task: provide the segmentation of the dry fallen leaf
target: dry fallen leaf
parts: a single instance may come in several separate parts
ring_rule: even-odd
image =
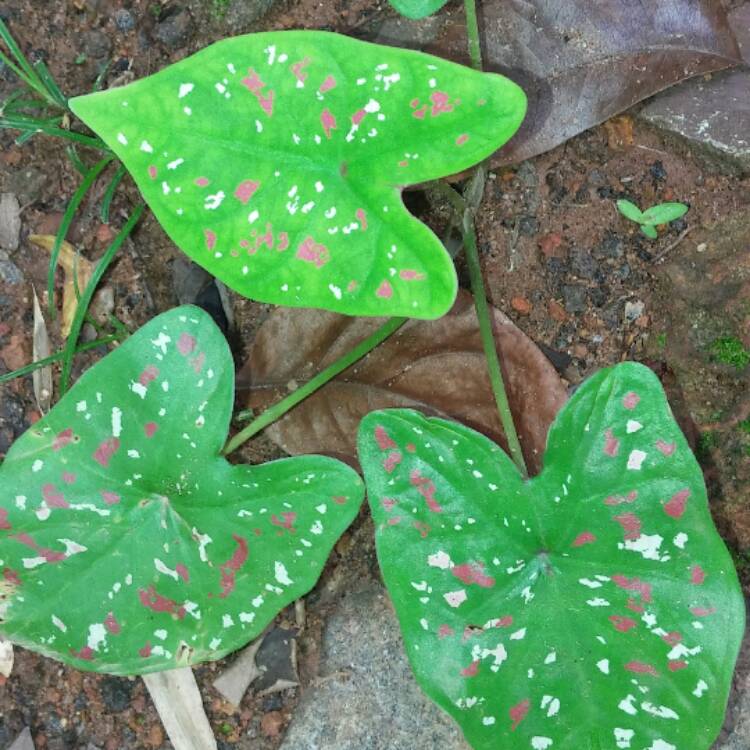
[[[32,360],[36,362],[49,356],[51,352],[48,333],[36,292],[33,289],[33,316],[34,314],[32,349]],[[36,370],[32,374],[33,388],[38,407],[43,414],[49,411],[53,392],[52,371],[51,366],[47,365]]]
[[[483,0],[480,13],[485,69],[505,74],[524,88],[529,100],[528,116],[514,138],[492,158],[495,165],[514,164],[543,152],[684,79],[740,63],[740,53],[721,0],[645,0],[635,3],[612,0]],[[433,40],[421,46],[429,53],[468,63],[464,18],[449,6],[437,16],[411,24],[413,44],[418,45],[426,37]],[[385,24],[373,41],[403,40],[402,19]]]
[[[456,419],[506,446],[490,386],[471,295],[460,291],[455,307],[443,318],[432,321],[409,321],[394,336],[265,430],[271,439],[290,454],[327,453],[355,462],[357,425],[365,414],[377,408],[410,407],[431,415]],[[252,409],[263,408],[285,396],[290,385],[301,384],[345,353],[383,323],[383,319],[353,318],[322,311],[279,308],[262,325],[251,348],[250,359],[238,376],[238,391]],[[548,359],[501,311],[493,309],[495,332],[502,358],[511,405],[530,472],[539,471],[549,425],[566,398],[566,390]]]
[[[78,301],[75,289],[76,281],[79,292],[83,291],[90,280],[96,265],[81,256],[69,242],[63,241],[60,251],[58,263],[64,269],[63,295],[61,321],[61,332],[63,337],[67,338],[76,312]],[[51,253],[56,238],[52,235],[29,235],[29,241]]]

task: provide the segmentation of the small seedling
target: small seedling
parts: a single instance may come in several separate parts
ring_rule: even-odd
[[[641,211],[635,204],[627,200],[617,200],[617,207],[621,214],[630,220],[640,225],[641,231],[648,237],[655,240],[658,236],[656,226],[681,218],[689,210],[687,205],[677,202],[668,202],[655,205],[645,211]]]

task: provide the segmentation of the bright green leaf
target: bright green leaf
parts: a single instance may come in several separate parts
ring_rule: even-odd
[[[71,108],[122,158],[163,227],[179,247],[233,289],[255,299],[288,306],[314,306],[356,315],[405,315],[421,318],[437,318],[451,308],[457,285],[453,264],[437,237],[402,206],[401,188],[460,171],[488,156],[511,137],[524,117],[526,100],[521,88],[502,76],[482,73],[418,52],[374,45],[324,32],[265,32],[222,41],[156,74],[128,86],[71,100]]]
[[[379,563],[399,617],[411,663],[423,690],[458,722],[475,750],[569,750],[629,748],[636,750],[707,750],[721,727],[733,670],[744,629],[744,603],[731,559],[712,522],[701,471],[673,417],[657,378],[645,366],[629,363],[602,371],[584,383],[562,410],[551,428],[542,473],[526,483],[500,448],[485,437],[461,425],[403,410],[373,412],[361,423],[359,449],[376,528]]]
[[[680,218],[688,211],[688,207],[684,204],[676,202],[658,204],[652,207],[643,212],[641,222],[651,225],[655,225],[664,224]]]
[[[255,638],[281,609],[308,591],[315,584],[333,544],[357,514],[363,492],[361,479],[346,465],[325,457],[307,456],[254,466],[232,465],[221,456],[233,403],[233,362],[227,344],[209,317],[196,307],[180,307],[154,319],[86,373],[48,415],[17,440],[0,468],[3,493],[0,499],[0,585],[7,599],[0,601],[1,634],[24,646],[83,669],[120,674],[144,673],[219,658]]]
[[[658,239],[658,233],[655,227],[649,224],[642,224],[640,228],[643,234],[652,239]]]
[[[627,200],[622,199],[617,201],[617,207],[621,214],[627,218],[635,222],[640,223],[643,221],[643,214],[635,204]]]
[[[448,0],[390,0],[391,5],[402,15],[411,19],[420,19],[426,17],[435,13],[439,10],[446,4]]]

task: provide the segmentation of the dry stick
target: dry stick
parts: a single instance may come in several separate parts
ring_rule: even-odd
[[[463,215],[462,227],[466,259],[470,276],[472,292],[491,385],[511,457],[523,477],[527,477],[528,473],[510,408],[505,387],[499,358],[493,332],[477,246],[474,216],[475,207],[479,205],[484,189],[486,170],[483,164],[477,167],[468,191],[469,195]],[[472,67],[482,71],[481,50],[475,0],[465,0],[466,23]]]

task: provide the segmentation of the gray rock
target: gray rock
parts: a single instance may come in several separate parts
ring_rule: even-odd
[[[8,750],[35,750],[35,747],[30,730],[27,726],[18,736]]]
[[[124,33],[131,31],[135,26],[135,20],[132,14],[128,9],[120,8],[114,13],[114,21],[118,30]]]
[[[436,750],[470,750],[457,726],[421,693],[413,677],[404,652],[397,622],[383,589],[375,583],[364,590],[347,596],[328,620],[323,638],[320,678],[317,685],[306,690],[295,712],[289,730],[279,750]]]
[[[87,56],[97,60],[102,60],[108,58],[112,49],[112,44],[107,34],[98,30],[92,30],[82,34],[82,50]]]
[[[746,3],[732,11],[729,15],[729,24],[735,34],[741,54],[746,64],[750,66],[750,4]]]
[[[633,322],[639,318],[643,314],[645,307],[645,303],[639,299],[634,301],[628,301],[625,303],[624,314],[626,321]]]
[[[180,9],[175,12],[171,13],[159,22],[156,31],[157,38],[166,46],[177,49],[183,47],[187,42],[192,34],[193,26],[192,18],[187,10]]]
[[[562,286],[562,293],[564,306],[567,312],[572,313],[579,313],[584,312],[587,308],[587,288],[581,285],[570,284]]]
[[[230,28],[235,29],[239,32],[257,21],[265,15],[273,5],[276,0],[233,0],[228,9],[226,15],[226,23]]]
[[[18,284],[24,281],[24,275],[16,265],[9,258],[8,254],[1,250],[0,251],[0,281],[10,284]]]
[[[17,250],[19,245],[19,238],[21,226],[20,211],[19,201],[15,194],[11,193],[2,193],[0,196],[0,248],[11,251]]]
[[[737,69],[716,74],[708,81],[701,78],[692,79],[670,89],[654,98],[652,102],[640,112],[641,117],[667,134],[686,140],[689,146],[713,168],[740,174],[750,173],[750,69]]]
[[[599,269],[598,263],[587,250],[580,248],[573,248],[570,253],[570,269],[578,278],[593,280],[596,276]]]

